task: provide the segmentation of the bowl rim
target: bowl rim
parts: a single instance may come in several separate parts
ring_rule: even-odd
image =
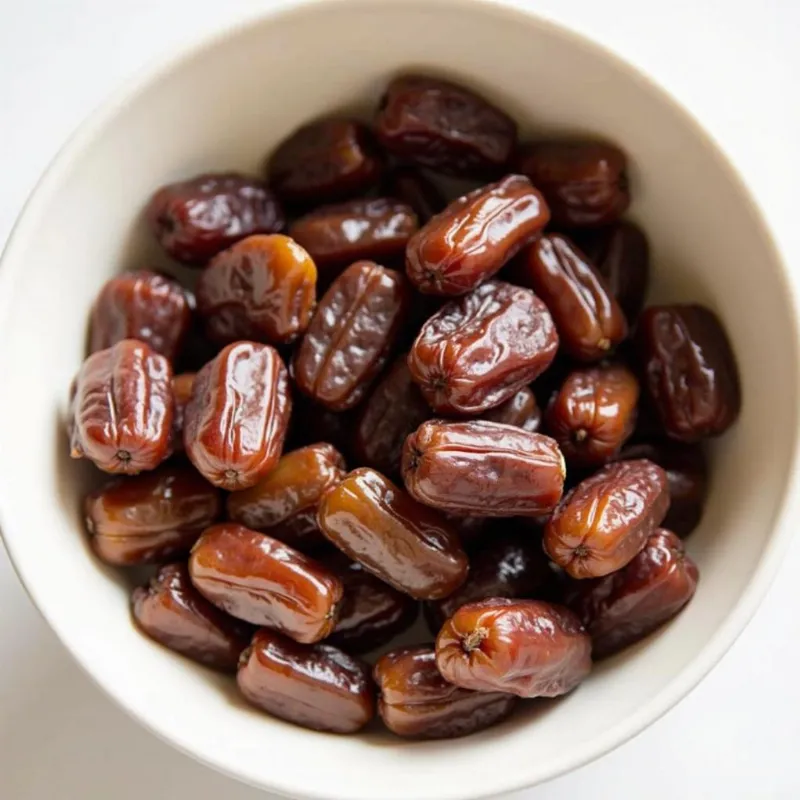
[[[272,7],[239,13],[223,25],[182,42],[148,61],[120,83],[88,113],[53,156],[34,185],[20,211],[0,257],[0,330],[7,322],[15,287],[25,270],[22,255],[39,223],[40,211],[54,195],[69,164],[93,145],[118,112],[170,72],[235,38],[251,27],[313,12],[319,6],[337,4],[378,8],[382,0],[280,0]],[[544,775],[534,760],[511,780],[500,781],[493,792],[510,792],[548,781],[587,764],[612,751],[654,723],[694,689],[728,651],[755,614],[773,580],[793,534],[793,518],[800,510],[800,432],[794,430],[789,471],[778,508],[774,512],[771,535],[744,592],[694,660],[665,684],[657,694],[628,717],[565,756],[551,760]],[[771,248],[790,307],[793,355],[800,353],[800,276],[795,278],[763,212],[742,174],[723,146],[684,103],[640,65],[587,34],[536,10],[520,6],[515,0],[403,0],[417,6],[459,9],[506,17],[522,25],[535,24],[611,60],[666,101],[696,129],[749,206],[754,220]],[[116,693],[113,683],[95,674],[88,659],[52,624],[36,585],[28,583],[13,546],[25,527],[7,517],[4,496],[0,490],[0,532],[15,573],[41,616],[86,675],[119,707],[159,739],[206,766],[246,784],[283,795],[331,800],[335,795],[304,789],[303,795],[286,782],[269,784],[252,779],[207,753],[200,754],[180,740],[154,726],[141,708],[133,707]],[[469,793],[469,787],[459,787],[458,794],[438,791],[430,798],[464,800],[489,796]],[[800,397],[800,361],[793,357],[795,395]],[[335,800],[350,800],[341,794]]]

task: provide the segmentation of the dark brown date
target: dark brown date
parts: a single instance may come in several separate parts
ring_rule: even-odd
[[[295,353],[294,364],[294,377],[299,390],[333,411],[342,411],[354,407],[366,393],[372,380],[384,364],[399,332],[411,298],[410,287],[402,274],[382,267],[370,261],[359,261],[347,268],[334,282],[321,300],[308,329]]]
[[[440,599],[450,594],[464,582],[468,569],[468,562],[457,536],[438,513],[417,502],[381,474],[369,468],[361,468],[352,472],[324,496],[319,507],[318,520],[322,532],[333,544],[382,580],[417,599]]]
[[[353,428],[355,424],[356,411],[334,412],[314,402],[309,398],[299,393],[294,393],[291,423],[287,446],[292,449],[320,442],[330,443],[347,458],[352,451]]]
[[[501,174],[506,167],[516,143],[517,129],[513,120],[477,93],[451,82],[427,76],[409,75],[396,78],[389,85],[381,100],[375,126],[377,136],[386,150],[402,162],[408,162],[451,175],[481,179]]]
[[[523,283],[533,289],[550,310],[559,334],[562,347],[568,356],[581,361],[596,361],[602,359],[628,335],[627,323],[622,310],[602,277],[595,268],[570,240],[560,234],[548,234],[535,241],[524,253],[520,276]]]
[[[552,317],[544,304],[532,291],[500,281],[489,281],[464,297],[447,304],[424,324],[409,353],[408,363],[413,379],[419,384],[428,403],[440,414],[480,414],[508,400],[550,366],[558,348],[558,337]]]
[[[124,340],[111,347],[93,354],[84,361],[74,382],[74,394],[70,403],[71,458],[88,458],[102,471],[130,475],[155,468],[171,454],[171,432],[174,410],[174,404],[171,387],[172,373],[169,361],[138,340]]]
[[[434,648],[425,646],[393,650],[379,659],[372,672],[379,691],[378,711],[388,729],[399,736],[421,739],[455,738],[471,734],[494,725],[510,715],[519,700],[513,695],[500,692],[474,692],[459,688],[445,680],[437,669]]]
[[[271,528],[269,532],[271,536],[306,554],[317,554],[321,551],[332,549],[330,544],[320,531],[317,520],[318,506],[313,506],[297,512]]]
[[[323,639],[333,631],[344,587],[335,574],[322,565],[277,540],[234,523],[221,523],[206,529],[192,549],[188,565],[192,582],[204,597],[233,616],[251,623],[276,629],[299,642],[310,643]]]
[[[445,210],[432,218],[410,238],[406,251],[406,274],[421,293],[440,295],[461,295],[473,289],[499,271],[508,260],[540,233],[549,220],[549,212],[541,195],[525,176],[509,175],[498,181],[475,190],[449,204]]]
[[[513,397],[485,413],[481,418],[487,421],[516,426],[530,432],[535,432],[539,429],[541,422],[541,412],[531,389],[526,386],[520,389]]]
[[[614,462],[582,482],[566,495],[546,524],[543,541],[545,551],[554,562],[575,579],[601,577],[624,567],[644,546],[651,533],[661,524],[670,505],[667,476],[662,468],[647,460]]]
[[[185,411],[184,443],[187,454],[197,469],[213,484],[229,490],[240,490],[254,485],[276,465],[280,457],[291,410],[287,371],[277,352],[270,346],[249,342],[238,342],[227,346],[197,374],[191,399]]]
[[[174,563],[161,567],[148,585],[135,588],[132,595],[132,613],[137,626],[148,636],[168,648],[202,664],[224,672],[235,672],[240,655],[248,645],[253,631],[250,626],[222,612],[200,595],[191,583],[186,563]]]
[[[429,219],[443,210],[447,204],[444,196],[438,188],[417,169],[399,166],[390,171],[387,180],[387,195],[397,198],[411,207],[415,212],[420,223],[425,224]]]
[[[587,676],[591,668],[591,640],[576,615],[565,607],[543,601],[500,598],[491,598],[462,606],[444,625],[436,640],[436,663],[440,673],[446,680],[465,689],[486,692],[506,692],[524,697],[554,697],[571,691]]]
[[[200,275],[196,290],[198,312],[204,319],[207,335],[214,341],[225,344],[242,339],[278,344],[291,342],[307,328],[316,302],[316,268],[309,254],[288,236],[273,234],[248,237],[217,255]]]
[[[504,517],[547,514],[556,506],[561,498],[566,472],[563,457],[554,439],[513,426],[479,420],[447,423],[437,419],[424,423],[407,438],[403,451],[402,472],[407,491],[418,501],[446,512],[467,516],[472,515]]]
[[[188,372],[173,376],[172,382],[172,390],[174,405],[172,432],[172,449],[177,452],[184,450],[183,435],[186,408],[191,398],[196,373]]]
[[[268,234],[280,231],[285,223],[283,212],[274,196],[261,181],[234,173],[202,174],[192,179],[167,185],[158,190],[149,201],[146,214],[153,233],[166,252],[177,260],[190,265],[203,265],[215,255],[241,239],[254,234]]]
[[[597,142],[545,142],[521,147],[517,163],[518,170],[529,177],[544,195],[551,210],[553,223],[561,227],[585,227],[605,225],[617,221],[630,204],[625,154],[613,145]]]
[[[648,307],[641,315],[637,329],[636,343],[644,380],[667,434],[673,438],[689,442],[724,433],[737,420],[741,406],[741,392],[736,362],[724,329],[715,314],[699,304]]]

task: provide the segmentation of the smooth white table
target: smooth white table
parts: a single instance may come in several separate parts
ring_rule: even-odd
[[[793,0],[676,0],[662,5],[634,0],[529,0],[529,5],[606,43],[653,75],[697,115],[729,152],[766,210],[790,262],[800,267],[800,231],[795,200],[800,180],[800,47],[800,4]],[[800,537],[789,552],[778,579],[756,617],[724,660],[688,698],[643,734],[597,762],[550,784],[512,796],[518,800],[743,798],[800,798],[797,745],[800,740],[800,624]],[[78,669],[34,610],[0,548],[0,797],[4,800],[212,800],[264,800],[267,795],[228,780],[170,749],[130,720]],[[179,43],[270,4],[242,0],[2,0],[0,10],[0,241],[4,242],[18,212],[38,176],[66,136],[124,77]]]

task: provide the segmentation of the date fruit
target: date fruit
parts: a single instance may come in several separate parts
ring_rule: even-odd
[[[481,418],[487,421],[516,426],[530,432],[535,432],[539,429],[541,421],[541,412],[531,389],[526,386],[522,388],[512,397],[502,404],[491,409],[484,414]]]
[[[447,204],[444,196],[438,188],[418,170],[410,167],[398,166],[389,173],[387,180],[387,195],[397,198],[411,207],[414,211],[420,223],[425,224],[429,219],[443,210]]]
[[[192,371],[174,376],[172,380],[172,391],[174,406],[172,429],[172,449],[176,452],[184,450],[183,435],[186,408],[191,398],[196,374]]]

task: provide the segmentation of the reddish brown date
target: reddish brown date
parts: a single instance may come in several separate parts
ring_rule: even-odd
[[[545,551],[554,562],[575,579],[601,577],[624,567],[644,546],[649,536],[662,523],[670,503],[667,476],[662,468],[645,459],[612,463],[582,482],[566,495],[546,524],[543,541]]]
[[[172,382],[172,390],[174,405],[172,432],[172,447],[175,452],[184,450],[183,435],[186,408],[191,398],[196,373],[188,372],[173,376]]]
[[[541,422],[541,412],[534,395],[530,388],[523,386],[513,397],[485,413],[481,418],[487,421],[516,426],[530,432],[535,432],[539,429]]]
[[[184,443],[187,454],[197,469],[213,484],[229,490],[240,490],[254,485],[276,465],[280,457],[291,410],[287,371],[278,354],[272,347],[250,342],[237,342],[226,347],[197,374],[191,399],[185,411]]]
[[[399,332],[411,299],[410,289],[403,275],[368,261],[359,261],[347,268],[334,282],[321,300],[308,329],[295,353],[294,364],[294,379],[300,391],[331,410],[342,411],[354,407],[367,392],[371,381],[384,364]]]
[[[479,420],[449,423],[434,420],[423,423],[405,442],[402,464],[403,479],[408,492],[418,501],[447,512],[467,516],[471,515],[508,517],[550,513],[561,498],[566,472],[563,456],[554,440],[541,434],[529,432],[513,426]]]
[[[411,207],[415,212],[420,223],[424,224],[432,217],[442,211],[447,204],[444,196],[438,188],[417,169],[399,166],[389,173],[387,181],[387,195],[397,198]]]
[[[367,664],[328,644],[302,645],[269,630],[263,629],[256,633],[250,646],[242,655],[237,676],[238,687],[247,701],[271,715],[310,729],[342,734],[353,733],[365,726],[373,717],[375,712],[374,691]]]
[[[448,681],[465,689],[487,692],[506,692],[524,697],[554,697],[571,691],[587,676],[591,668],[591,640],[577,617],[568,608],[542,601],[501,598],[491,598],[462,606],[444,625],[436,640],[436,664],[442,676]]]
[[[174,410],[174,404],[171,387],[172,373],[169,361],[138,340],[123,340],[110,348],[94,353],[85,360],[74,382],[74,394],[70,403],[71,458],[88,458],[102,471],[130,475],[155,468],[171,454],[171,432]]]
[[[406,251],[406,273],[418,290],[426,294],[447,295],[461,295],[473,289],[494,274],[525,245],[538,235],[549,221],[549,212],[541,195],[525,176],[509,175],[499,181],[480,188],[454,201],[410,238]]]
[[[379,659],[372,672],[379,691],[378,711],[388,729],[399,736],[421,739],[455,738],[471,734],[494,725],[510,715],[519,700],[513,695],[500,692],[474,692],[459,688],[445,680],[437,669],[434,648],[425,646],[393,650]]]
[[[191,310],[188,295],[177,282],[156,273],[143,271],[127,272],[106,282],[95,301],[92,311],[90,349],[92,353],[108,348],[125,339],[139,339],[172,362],[179,353],[190,326]]]
[[[274,234],[248,237],[217,255],[203,271],[198,281],[196,291],[198,313],[204,318],[207,335],[214,341],[225,344],[242,339],[278,344],[291,342],[307,328],[316,302],[316,268],[309,254],[288,236]]]
[[[203,265],[215,255],[241,239],[254,234],[268,234],[280,231],[285,223],[283,212],[274,196],[261,181],[234,173],[202,174],[192,179],[167,185],[158,190],[150,200],[146,212],[151,229],[164,250],[176,260],[192,265]]]
[[[612,349],[626,337],[628,330],[625,316],[602,276],[570,240],[560,234],[548,234],[535,241],[526,251],[520,268],[522,281],[536,292],[553,315],[563,348],[567,355],[581,361],[597,361],[607,356]]]
[[[685,553],[683,542],[673,533],[664,529],[658,529],[649,537],[645,546],[622,570],[598,579],[579,583],[569,601],[592,637],[593,646],[592,655],[595,660],[612,655],[645,637],[677,614],[693,597],[699,577],[697,566]]]
[[[409,75],[396,78],[389,85],[381,101],[375,125],[377,136],[386,150],[402,162],[408,162],[444,173],[463,177],[486,178],[503,172],[516,145],[517,129],[513,120],[477,93],[451,82],[425,76]]]
[[[544,304],[532,291],[500,281],[490,281],[462,298],[447,304],[424,324],[409,353],[408,363],[413,379],[419,384],[428,403],[440,414],[480,414],[508,400],[550,366],[558,348],[558,337],[552,317]]]
[[[222,612],[200,595],[191,583],[185,563],[174,563],[162,567],[146,586],[138,587],[132,593],[132,613],[137,626],[148,636],[168,648],[202,664],[224,672],[235,672],[240,655],[248,645],[252,634],[250,626]]]
[[[323,639],[333,631],[344,587],[335,574],[322,565],[273,538],[234,523],[221,523],[207,529],[192,548],[189,565],[192,582],[204,597],[233,616],[251,623],[276,629],[299,642],[310,643]]]
[[[558,443],[568,464],[578,467],[600,466],[615,456],[635,428],[639,386],[635,376],[625,366],[614,364],[574,370],[548,405],[545,417],[546,430]]]
[[[720,435],[733,425],[739,415],[741,404],[740,384],[735,359],[724,329],[716,316],[706,307],[695,305],[650,306],[641,315],[637,329],[637,348],[645,383],[666,432],[673,438],[689,442]]]
[[[322,532],[333,544],[382,580],[417,599],[440,599],[450,594],[464,582],[468,569],[468,562],[457,536],[438,513],[416,502],[405,492],[375,470],[362,468],[354,471],[323,497],[319,508],[318,521]]]
[[[103,562],[121,566],[162,562],[177,555],[187,553],[205,528],[219,518],[222,510],[220,492],[189,466],[164,466],[153,472],[114,480],[85,498],[84,515],[93,550]]]
[[[605,225],[615,222],[630,205],[625,154],[614,146],[598,142],[545,142],[522,147],[518,159],[517,168],[531,180],[543,193],[551,210],[553,223],[561,227],[584,227]]]
[[[378,181],[382,168],[371,134],[366,126],[356,121],[342,118],[329,118],[316,120],[297,129],[280,144],[269,159],[267,170],[270,185],[285,202],[293,204],[319,204],[349,198],[365,192]]]

